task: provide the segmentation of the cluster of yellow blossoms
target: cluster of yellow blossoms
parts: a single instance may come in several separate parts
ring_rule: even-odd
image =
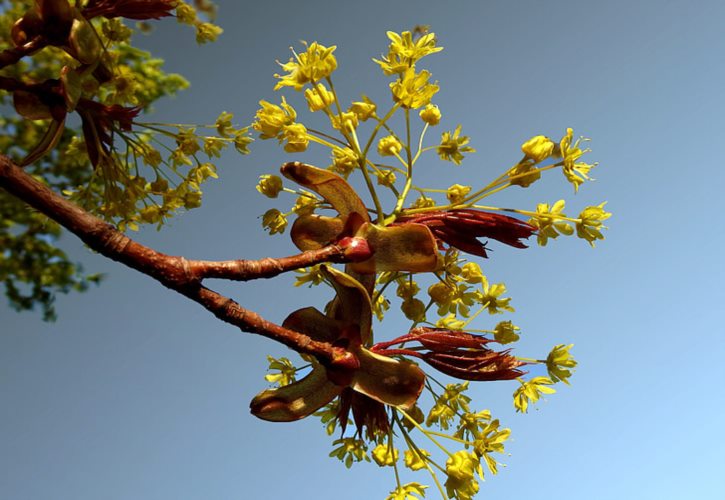
[[[540,134],[522,143],[522,159],[481,188],[456,184],[444,189],[417,186],[412,179],[424,152],[434,151],[440,159],[458,165],[474,150],[460,125],[441,133],[438,143],[425,147],[426,132],[441,122],[441,110],[432,100],[440,88],[428,70],[418,68],[421,58],[441,51],[434,34],[418,28],[415,32],[389,33],[389,51],[374,62],[390,77],[390,104],[386,111],[365,95],[345,106],[331,78],[337,67],[335,48],[312,42],[283,65],[274,90],[290,87],[302,94],[310,112],[326,114],[332,132],[311,129],[298,120],[299,113],[283,96],[278,104],[262,100],[252,127],[262,139],[276,139],[288,153],[302,153],[314,144],[330,150],[329,175],[318,174],[312,167],[305,167],[304,182],[287,171],[284,175],[301,185],[287,188],[280,175],[263,174],[256,189],[273,200],[285,191],[297,198],[289,210],[269,209],[262,217],[262,225],[270,234],[285,233],[289,217],[297,215],[292,238],[299,247],[304,235],[324,240],[325,233],[333,243],[339,232],[353,223],[337,201],[309,179],[315,176],[342,192],[351,189],[342,179],[358,172],[365,181],[374,231],[388,231],[408,225],[425,225],[435,238],[440,252],[432,272],[378,263],[370,275],[354,266],[345,267],[350,278],[367,284],[371,312],[382,321],[393,300],[399,300],[402,314],[412,322],[409,336],[373,345],[371,332],[367,346],[374,352],[395,358],[418,357],[447,374],[470,380],[488,380],[485,370],[499,370],[502,378],[517,378],[520,384],[513,394],[515,409],[524,412],[544,395],[556,392],[552,385],[568,381],[577,362],[570,356],[571,345],[556,345],[545,359],[523,358],[487,350],[485,343],[512,344],[520,339],[520,329],[509,320],[500,321],[490,329],[475,329],[468,326],[484,312],[493,315],[514,311],[503,283],[491,283],[478,263],[462,258],[462,251],[485,257],[487,247],[476,239],[484,236],[522,249],[521,240],[535,233],[540,246],[562,235],[576,234],[593,246],[610,215],[601,205],[585,207],[577,218],[564,215],[564,200],[523,210],[482,205],[484,199],[512,186],[528,188],[549,170],[560,170],[577,191],[595,165],[583,161],[585,139],[575,139],[569,128],[558,143]],[[493,475],[499,470],[494,453],[502,453],[510,432],[486,411],[471,411],[467,394],[469,382],[442,384],[426,372],[425,390],[433,397],[433,405],[426,414],[418,405],[385,405],[383,414],[368,411],[371,421],[357,422],[357,433],[345,437],[350,400],[343,395],[322,406],[316,412],[330,434],[342,431],[331,454],[348,467],[365,460],[395,470],[396,486],[388,500],[423,498],[428,487],[416,482],[402,483],[399,463],[412,471],[428,471],[442,498],[470,499],[478,492],[485,465]],[[268,380],[282,387],[296,385],[296,372],[310,366],[295,368],[287,358],[271,359]],[[319,265],[299,270],[296,286],[330,284],[328,267]],[[524,380],[516,366],[541,364],[549,374]],[[444,454],[444,462],[419,446],[414,438],[421,434]],[[398,112],[404,114],[405,130],[399,134],[391,127],[391,118]],[[474,357],[482,363],[482,353],[498,360],[485,369],[465,361]],[[387,191],[396,200],[388,209],[383,206],[381,190]],[[429,356],[407,346],[415,341],[432,350]],[[410,110],[417,110],[419,135],[413,138],[414,119]],[[333,208],[334,217],[314,213]],[[394,439],[402,439],[406,449],[399,450]],[[452,452],[443,440],[461,447]],[[436,343],[461,342],[456,348]],[[328,313],[338,306],[330,303]]]

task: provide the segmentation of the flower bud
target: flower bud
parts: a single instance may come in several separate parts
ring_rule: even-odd
[[[262,175],[258,184],[256,187],[256,190],[269,198],[274,198],[278,197],[279,193],[283,188],[282,180],[279,176],[273,175]]]
[[[402,145],[395,136],[390,135],[385,137],[381,138],[378,144],[377,149],[378,153],[382,156],[393,156],[399,153],[402,149]]]
[[[533,137],[524,143],[521,148],[526,157],[530,158],[537,163],[542,161],[552,155],[555,145],[551,139],[542,135],[538,135]]]
[[[426,123],[431,126],[437,125],[440,121],[441,117],[441,113],[438,106],[432,104],[428,104],[420,111],[419,115],[422,120]]]
[[[446,196],[451,204],[457,204],[461,202],[468,194],[472,188],[469,186],[465,186],[458,184],[454,184],[447,189]]]

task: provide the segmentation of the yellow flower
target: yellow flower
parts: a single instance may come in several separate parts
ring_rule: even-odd
[[[414,298],[405,298],[401,305],[401,310],[408,319],[415,322],[421,322],[425,320],[425,304],[421,300]]]
[[[403,147],[399,140],[393,135],[389,135],[380,139],[377,146],[377,152],[382,156],[393,156],[399,154]]]
[[[494,284],[489,286],[487,279],[484,277],[482,281],[482,285],[483,293],[478,298],[481,304],[487,307],[489,314],[498,314],[503,312],[503,310],[512,312],[515,310],[509,304],[512,298],[500,298],[506,291],[506,286],[502,283]]]
[[[350,108],[351,112],[355,113],[360,121],[366,121],[371,117],[375,116],[376,111],[377,107],[367,96],[362,96],[363,101],[357,101],[353,102]]]
[[[534,162],[530,159],[527,159],[520,162],[515,166],[510,169],[507,173],[511,185],[517,185],[525,188],[541,178],[541,171],[536,167]]]
[[[437,153],[442,160],[451,161],[459,166],[464,157],[462,153],[471,153],[476,151],[476,150],[468,146],[469,140],[469,136],[460,136],[461,129],[461,125],[459,125],[452,134],[449,132],[444,132],[441,137],[441,142],[439,146],[437,146]]]
[[[234,134],[234,144],[235,148],[239,153],[244,154],[249,154],[250,152],[248,145],[254,140],[250,136],[248,132],[248,127],[238,130]]]
[[[390,301],[385,298],[382,294],[378,294],[376,300],[372,304],[372,309],[378,321],[382,321],[384,317],[385,312],[390,309]]]
[[[311,112],[320,111],[330,106],[334,102],[335,98],[334,94],[330,91],[321,83],[317,83],[314,88],[306,89],[304,94]]]
[[[590,149],[581,149],[579,146],[583,139],[579,138],[573,145],[573,130],[568,128],[565,135],[561,140],[559,146],[559,152],[563,160],[563,172],[567,180],[574,185],[576,192],[580,184],[589,179],[588,172],[597,164],[589,164],[585,162],[578,161],[584,154],[590,151]]]
[[[407,69],[415,66],[416,61],[427,55],[441,51],[443,47],[435,47],[435,33],[430,33],[426,34],[414,42],[412,32],[405,31],[399,35],[393,32],[387,32],[388,37],[391,41],[387,55],[382,57],[382,60],[373,59],[381,68],[386,75],[403,73]]]
[[[399,79],[391,83],[390,86],[393,96],[394,101],[399,103],[402,107],[410,109],[415,109],[429,104],[431,99],[439,89],[437,83],[432,84],[427,82],[431,75],[428,71],[424,70],[416,74],[414,68],[409,68],[403,73]]]
[[[387,444],[380,443],[372,452],[372,456],[374,461],[381,467],[386,466],[391,466],[395,464],[398,460],[399,456],[398,450]]]
[[[378,184],[383,186],[390,187],[394,185],[396,181],[396,176],[394,170],[382,170],[374,172],[378,180]]]
[[[405,451],[404,458],[404,462],[405,466],[414,471],[416,471],[425,468],[427,459],[430,455],[430,453],[422,449],[415,450],[411,449]]]
[[[433,207],[437,204],[434,199],[427,197],[422,194],[412,203],[410,208],[416,209],[417,208],[428,208]]]
[[[300,123],[294,123],[284,127],[283,137],[280,138],[280,142],[286,141],[284,148],[285,151],[289,153],[299,152],[303,152],[308,148],[309,140],[306,127]]]
[[[469,262],[462,266],[460,276],[466,282],[474,284],[483,282],[484,276],[480,267],[477,263],[473,262]]]
[[[203,144],[204,144],[203,148],[206,155],[210,157],[220,157],[222,149],[226,148],[227,144],[223,139],[216,137],[205,137]]]
[[[179,2],[176,8],[176,12],[177,22],[190,25],[195,23],[197,18],[196,14],[196,10],[190,5],[184,2]]]
[[[302,286],[304,284],[309,283],[308,287],[316,286],[320,284],[324,281],[324,276],[320,269],[320,264],[308,268],[303,268],[295,270],[295,273],[300,274],[296,278],[294,285],[296,287]]]
[[[342,148],[334,147],[332,151],[332,164],[329,169],[347,178],[352,171],[358,166],[358,157],[352,149],[347,147]]]
[[[333,115],[331,118],[331,124],[334,129],[348,132],[352,131],[357,128],[359,123],[357,114],[348,110],[347,112],[343,112],[339,115]]]
[[[536,215],[529,220],[529,224],[537,228],[537,241],[539,245],[544,246],[547,244],[549,238],[556,239],[560,234],[569,235],[573,234],[573,228],[566,222],[559,218],[567,216],[562,212],[565,207],[565,200],[559,200],[551,207],[547,204],[542,203],[537,205]]]
[[[504,442],[509,438],[511,433],[510,429],[506,428],[498,430],[500,425],[499,420],[493,420],[481,430],[477,438],[474,442],[474,448],[477,455],[485,460],[489,469],[493,474],[497,474],[498,468],[498,463],[491,455],[491,453],[504,453]]]
[[[233,123],[232,125],[233,114],[228,112],[224,111],[218,117],[215,123],[215,126],[219,135],[223,137],[228,137],[233,134],[234,130]]]
[[[465,382],[461,384],[447,384],[446,388],[442,395],[437,398],[426,419],[426,425],[430,426],[435,423],[443,430],[448,429],[451,422],[455,417],[458,411],[469,412],[469,404],[472,399],[464,394],[468,387],[469,383]]]
[[[389,494],[386,498],[386,500],[418,500],[421,498],[425,497],[425,492],[426,486],[416,482],[408,483],[398,487]]]
[[[278,136],[286,126],[291,125],[295,120],[297,115],[293,107],[287,104],[283,96],[280,107],[263,100],[258,103],[263,107],[256,112],[256,120],[251,126],[260,133],[260,139],[270,139]]]
[[[455,314],[452,313],[438,319],[435,324],[436,328],[440,328],[458,331],[462,330],[466,326],[466,322],[457,318]]]
[[[273,75],[280,80],[273,90],[277,90],[285,86],[290,86],[299,92],[306,83],[316,83],[328,77],[337,67],[337,61],[333,54],[337,46],[326,47],[316,42],[314,42],[308,46],[306,51],[300,54],[293,53],[295,57],[290,59],[288,63],[279,65],[289,74],[285,75]]]
[[[214,42],[223,31],[222,27],[209,23],[204,22],[196,24],[196,42],[199,44],[203,44],[209,42]]]
[[[427,33],[414,41],[411,32],[405,31],[399,34],[388,30],[387,35],[391,42],[389,49],[390,53],[401,56],[409,61],[414,62],[425,56],[442,51],[444,47],[436,47],[436,38],[434,33]]]
[[[451,204],[457,204],[461,202],[468,194],[472,190],[471,186],[465,186],[458,184],[454,184],[447,189],[446,196]]]
[[[494,337],[496,341],[502,344],[506,344],[518,341],[520,337],[516,332],[520,330],[520,328],[516,326],[510,321],[503,321],[498,323],[494,329]]]
[[[540,399],[542,394],[552,394],[556,392],[556,390],[548,386],[555,384],[550,378],[539,376],[541,377],[535,377],[528,381],[523,383],[514,393],[514,404],[516,411],[524,413],[528,412],[528,404],[537,402]]]
[[[461,450],[449,457],[446,463],[446,473],[448,478],[445,484],[448,496],[460,500],[469,500],[478,492],[479,486],[474,474],[478,472],[479,476],[483,476],[483,472],[477,456],[473,453],[466,450]]]
[[[363,460],[370,461],[370,459],[367,454],[367,448],[365,442],[361,439],[357,439],[349,437],[339,439],[333,442],[333,445],[340,445],[332,451],[328,456],[337,458],[343,462],[347,468],[350,468],[354,462],[359,462]]]
[[[278,209],[269,209],[262,217],[262,224],[265,229],[269,231],[270,235],[279,233],[279,234],[283,233],[288,223],[286,217]]]
[[[547,137],[542,135],[538,135],[533,137],[524,143],[521,148],[526,157],[531,159],[537,164],[552,155],[555,147],[555,143]]]
[[[283,184],[282,180],[279,176],[273,175],[269,175],[265,174],[265,175],[260,176],[260,180],[257,186],[256,185],[256,190],[262,194],[270,198],[277,198],[280,192],[283,188]]]
[[[427,104],[419,113],[420,118],[426,123],[431,126],[436,126],[440,121],[441,117],[441,113],[437,105]]]
[[[312,214],[320,201],[313,195],[309,194],[307,195],[300,195],[297,199],[295,204],[292,209],[299,216]]]
[[[275,371],[279,373],[270,373],[264,376],[268,382],[276,384],[281,387],[295,382],[296,378],[295,374],[297,370],[288,358],[284,357],[277,359],[268,355],[267,358],[269,365],[268,371]]]
[[[396,295],[401,298],[406,299],[412,298],[420,292],[420,288],[416,282],[411,280],[407,278],[399,278],[397,281],[397,286]]]
[[[577,364],[569,352],[573,345],[574,344],[566,345],[561,344],[554,347],[547,357],[546,362],[547,369],[550,377],[555,383],[561,381],[569,385],[568,378],[573,374],[568,368],[575,368]]]
[[[599,229],[606,228],[602,222],[611,217],[612,213],[606,212],[603,207],[607,203],[604,202],[599,205],[586,207],[579,216],[580,221],[576,223],[577,236],[588,241],[592,247],[594,247],[594,241],[604,239]]]
[[[198,143],[198,137],[195,133],[195,129],[179,129],[179,132],[176,136],[176,140],[179,150],[186,155],[193,155],[201,149]]]

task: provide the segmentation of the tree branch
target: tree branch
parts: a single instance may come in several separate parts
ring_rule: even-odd
[[[96,217],[59,195],[27,173],[6,156],[0,154],[0,186],[21,200],[57,222],[80,238],[89,247],[108,258],[114,260],[153,278],[165,286],[200,304],[220,319],[247,332],[258,334],[279,342],[298,352],[312,355],[326,363],[345,366],[354,366],[357,362],[354,355],[339,347],[333,347],[330,343],[316,341],[307,336],[272,323],[255,313],[244,308],[231,299],[201,285],[203,278],[223,278],[241,280],[273,276],[289,270],[327,261],[345,262],[344,249],[335,244],[318,250],[279,259],[263,259],[259,261],[234,260],[217,262],[209,261],[191,261],[179,256],[169,256],[136,242],[107,223]]]
[[[19,47],[15,47],[1,51],[0,54],[0,69],[16,63],[22,58],[47,46],[47,41],[44,37],[39,35],[23,45]]]

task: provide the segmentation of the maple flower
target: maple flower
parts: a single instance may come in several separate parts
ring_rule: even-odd
[[[473,188],[470,186],[466,186],[458,184],[454,184],[448,188],[446,192],[446,196],[450,203],[454,205],[462,202],[471,190]]]
[[[414,471],[422,469],[426,467],[426,462],[431,453],[421,449],[414,450],[410,449],[405,451],[404,460],[405,466]]]
[[[440,121],[441,117],[441,113],[438,106],[428,103],[419,113],[420,118],[426,123],[431,126],[437,125]]]
[[[380,467],[387,466],[392,466],[397,462],[399,457],[399,453],[397,449],[393,447],[386,443],[379,443],[376,447],[372,452],[373,459]]]
[[[305,90],[304,94],[311,112],[314,112],[322,110],[330,106],[334,102],[335,98],[334,94],[325,87],[322,83],[318,83],[312,88]]]
[[[491,238],[516,248],[524,248],[528,247],[520,240],[530,237],[536,229],[531,225],[518,219],[501,214],[470,209],[454,209],[445,211],[433,211],[410,215],[401,215],[394,224],[419,224],[427,226],[438,240],[462,251],[483,257],[487,257],[485,244],[480,242],[477,238]]]
[[[561,381],[569,385],[568,379],[572,374],[571,369],[575,368],[577,364],[569,352],[573,345],[574,344],[565,345],[561,344],[554,347],[547,357],[546,362],[547,370],[551,379],[555,382]]]
[[[576,192],[580,184],[589,179],[588,172],[597,164],[589,164],[585,162],[579,161],[584,154],[590,151],[589,149],[583,149],[579,146],[583,139],[579,138],[572,145],[573,139],[573,129],[567,128],[566,133],[559,143],[559,153],[563,159],[563,172],[567,180],[575,187]]]
[[[445,161],[451,161],[458,166],[464,158],[463,153],[468,153],[477,152],[474,148],[467,146],[470,140],[468,136],[460,136],[461,128],[460,124],[453,133],[448,131],[443,133],[441,137],[441,142],[437,147],[437,152],[440,158]]]
[[[300,123],[294,123],[284,127],[282,136],[279,139],[280,143],[285,142],[284,150],[289,153],[305,152],[309,144],[309,136],[306,127]]]
[[[520,337],[518,333],[516,333],[520,328],[516,326],[510,321],[502,321],[498,323],[494,329],[494,337],[496,341],[502,344],[506,344],[518,341]]]
[[[286,217],[279,210],[275,209],[270,209],[263,214],[262,219],[262,224],[265,229],[269,230],[270,234],[283,233],[288,223]]]
[[[353,102],[350,108],[351,112],[355,113],[360,121],[365,121],[374,116],[377,109],[377,105],[370,100],[367,96],[362,96],[363,100]]]
[[[260,139],[268,139],[278,137],[285,127],[293,124],[297,116],[293,107],[287,104],[283,96],[280,107],[263,100],[258,103],[262,106],[256,113],[256,120],[251,126],[260,133]]]
[[[460,500],[470,500],[479,491],[479,486],[474,476],[477,471],[482,478],[483,472],[479,460],[475,453],[470,452],[466,450],[461,450],[450,456],[446,463],[446,473],[448,478],[445,484],[448,496]]]
[[[398,487],[390,493],[386,500],[418,500],[421,498],[425,497],[425,489],[429,487],[416,482],[407,483]]]
[[[414,68],[410,68],[402,74],[400,79],[390,83],[390,88],[392,92],[394,101],[399,102],[402,107],[410,109],[416,109],[429,104],[431,99],[439,90],[437,83],[428,83],[431,73],[425,70],[416,74]]]
[[[573,234],[573,228],[565,221],[559,217],[567,217],[563,212],[565,205],[565,200],[559,200],[551,206],[545,203],[541,203],[537,205],[536,214],[529,220],[529,224],[537,228],[537,240],[539,245],[544,246],[547,244],[549,238],[556,239],[560,234],[569,235]]]
[[[524,143],[521,148],[526,157],[531,159],[537,164],[552,155],[556,144],[547,137],[542,135],[538,135],[533,137]]]
[[[289,74],[283,75],[274,74],[279,80],[273,90],[278,90],[285,86],[290,86],[299,92],[306,83],[315,83],[329,76],[337,67],[337,61],[333,54],[337,46],[326,47],[316,42],[314,42],[308,46],[306,51],[300,54],[293,53],[295,57],[290,59],[287,63],[279,65]]]
[[[443,50],[443,47],[435,47],[436,39],[434,33],[428,33],[414,41],[412,33],[408,31],[403,32],[399,34],[390,31],[386,33],[391,42],[387,56],[383,56],[381,60],[373,59],[381,68],[386,75],[400,74],[406,71],[406,69],[414,67],[416,62],[423,57]]]
[[[613,215],[603,209],[606,201],[597,206],[591,206],[587,207],[581,212],[579,217],[580,221],[576,225],[577,236],[588,241],[593,248],[595,240],[605,239],[599,230],[606,227],[602,223]]]
[[[382,156],[391,156],[399,154],[403,147],[399,140],[393,135],[388,135],[390,136],[383,137],[379,140],[377,148],[377,152]]]
[[[539,376],[525,382],[514,392],[514,405],[517,412],[527,413],[529,404],[537,402],[543,394],[552,394],[557,391],[550,386],[555,383],[548,377]]]
[[[388,30],[387,35],[391,42],[389,46],[389,53],[398,55],[410,61],[414,62],[425,56],[442,51],[444,47],[436,47],[436,38],[434,33],[427,33],[414,41],[411,31],[405,31],[399,34]]]
[[[138,20],[159,19],[167,16],[171,16],[178,3],[178,0],[89,0],[82,10],[82,15],[88,19],[100,16],[108,18],[123,17],[130,19]]]
[[[279,176],[266,174],[261,176],[260,175],[260,180],[257,186],[256,185],[256,190],[262,194],[270,198],[277,198],[278,194],[283,190],[283,184],[281,179]]]
[[[487,307],[489,314],[498,314],[503,312],[503,310],[514,312],[514,308],[509,305],[511,298],[500,298],[506,292],[506,288],[504,284],[500,283],[489,285],[488,280],[484,277],[482,281],[482,287],[483,291],[479,298],[480,303]]]

